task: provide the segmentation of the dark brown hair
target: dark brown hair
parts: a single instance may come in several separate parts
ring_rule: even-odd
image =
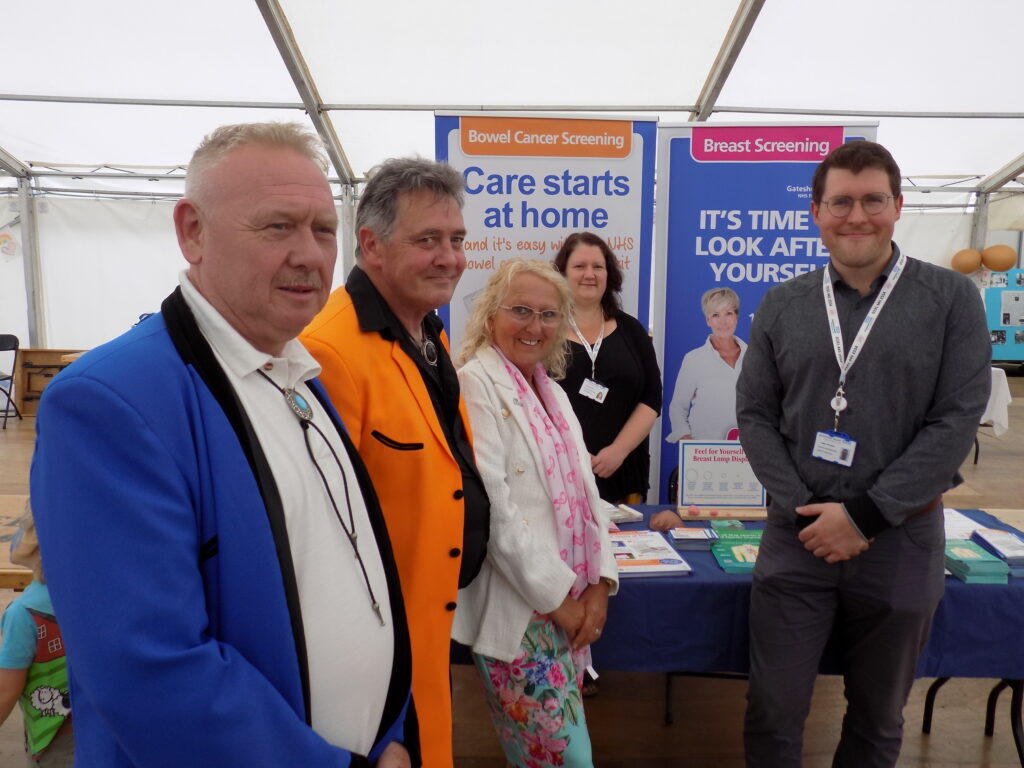
[[[564,276],[567,268],[567,263],[573,251],[580,245],[589,245],[599,247],[604,257],[607,275],[606,288],[601,300],[602,309],[606,319],[610,319],[616,316],[622,311],[620,297],[623,280],[622,273],[618,266],[616,258],[609,246],[601,237],[589,232],[578,232],[567,236],[562,246],[552,262],[556,270]]]
[[[859,173],[868,168],[877,168],[886,172],[889,178],[891,193],[895,199],[901,195],[901,172],[895,160],[885,147],[875,142],[864,140],[854,140],[841,145],[834,150],[819,164],[814,173],[812,183],[812,199],[815,204],[821,204],[828,171],[833,168],[848,170],[855,174]]]

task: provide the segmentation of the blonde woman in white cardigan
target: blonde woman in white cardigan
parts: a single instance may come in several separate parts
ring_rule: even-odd
[[[605,621],[608,596],[617,590],[617,574],[583,437],[566,395],[550,377],[564,375],[566,337],[571,301],[566,281],[546,262],[511,259],[500,266],[476,302],[460,355],[459,380],[473,430],[476,461],[491,501],[491,527],[487,558],[478,579],[460,593],[453,634],[457,641],[471,646],[484,683],[493,719],[508,760],[514,765],[592,767],[591,747],[579,689],[583,671],[590,662],[589,645],[599,638]]]

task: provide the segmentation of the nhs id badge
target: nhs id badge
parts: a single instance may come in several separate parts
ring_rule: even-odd
[[[848,467],[852,465],[857,442],[842,432],[830,431],[818,431],[812,453],[813,457],[826,461]]]
[[[590,378],[585,378],[579,390],[580,394],[599,403],[603,403],[605,401],[609,388]]]

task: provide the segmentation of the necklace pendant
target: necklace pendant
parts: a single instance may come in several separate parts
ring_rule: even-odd
[[[438,361],[438,355],[436,346],[433,341],[429,339],[425,339],[422,344],[421,349],[421,353],[426,363],[432,367],[437,365]]]
[[[293,412],[303,421],[313,422],[313,411],[306,399],[300,394],[291,388],[283,390],[286,401]]]

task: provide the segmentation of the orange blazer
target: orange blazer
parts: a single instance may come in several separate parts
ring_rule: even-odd
[[[402,585],[412,644],[412,690],[419,721],[424,768],[449,768],[453,765],[451,704],[449,674],[449,642],[457,596],[464,521],[463,485],[460,467],[451,452],[418,367],[396,342],[386,341],[378,332],[361,332],[351,298],[343,287],[334,291],[325,307],[299,338],[322,367],[321,380],[370,473],[384,513]],[[461,397],[458,406],[468,433],[469,423]]]

